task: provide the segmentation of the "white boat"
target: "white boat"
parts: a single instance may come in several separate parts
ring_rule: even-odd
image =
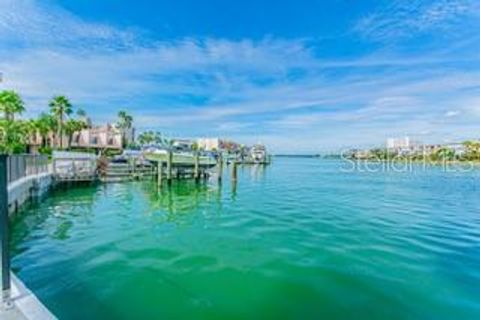
[[[250,151],[250,157],[252,162],[255,163],[268,163],[268,157],[266,149],[264,145],[257,144],[252,147]]]
[[[172,165],[175,166],[193,167],[195,164],[195,155],[190,152],[172,152]],[[145,152],[144,155],[147,160],[155,162],[161,162],[166,163],[168,160],[168,151],[164,150],[160,150],[152,152]],[[216,159],[210,156],[200,155],[199,158],[199,165],[203,167],[214,167],[217,163]]]

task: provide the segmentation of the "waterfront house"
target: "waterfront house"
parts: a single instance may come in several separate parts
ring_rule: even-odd
[[[123,131],[114,124],[105,124],[107,125],[95,126],[88,125],[88,127],[72,134],[70,138],[67,134],[62,134],[62,145],[67,148],[84,149],[102,149],[121,150],[123,149],[122,140],[122,134],[125,138],[125,141],[127,145],[134,142],[134,128],[121,132]],[[47,136],[43,137],[37,132],[29,137],[28,149],[30,153],[34,154],[38,153],[41,147],[45,146],[53,148],[58,144],[58,139],[55,132],[49,132]]]
[[[122,139],[120,130],[113,126],[109,124],[102,126],[96,126],[82,130],[73,134],[72,147],[81,148],[101,148],[122,149]]]
[[[71,143],[71,147],[78,148],[104,149],[121,150],[123,149],[122,142],[122,131],[115,125],[109,124],[101,126],[94,126],[90,128],[84,129],[78,132],[74,133],[72,139]],[[133,128],[125,134],[127,144],[133,140]]]
[[[241,149],[241,145],[235,142],[218,138],[201,138],[196,140],[199,148],[206,151],[224,151],[233,152],[237,151]]]

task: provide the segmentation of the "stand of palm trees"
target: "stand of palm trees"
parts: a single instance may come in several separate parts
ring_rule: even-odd
[[[81,118],[77,119],[72,116],[73,112],[73,108],[71,103],[67,97],[63,96],[54,96],[49,103],[50,113],[41,113],[36,119],[22,120],[16,119],[17,116],[25,112],[25,105],[19,94],[14,91],[8,90],[0,91],[0,112],[4,115],[0,120],[0,153],[7,153],[7,154],[28,152],[28,146],[41,140],[41,145],[39,151],[43,153],[49,153],[53,149],[64,149],[64,136],[68,138],[66,148],[70,147],[73,134],[83,129],[88,127],[85,117],[85,113],[82,109],[76,114]]]
[[[118,112],[118,116],[119,120],[117,124],[118,128],[121,130],[122,138],[122,146],[124,149],[127,145],[127,141],[126,134],[130,129],[131,131],[133,123],[133,118],[131,115],[127,114],[127,112],[122,110]]]

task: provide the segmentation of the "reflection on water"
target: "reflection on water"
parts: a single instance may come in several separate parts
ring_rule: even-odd
[[[157,223],[167,222],[184,221],[184,219],[178,219],[183,215],[195,214],[203,207],[209,207],[214,214],[220,214],[223,208],[222,201],[226,200],[235,202],[237,195],[238,180],[230,180],[231,173],[230,166],[224,166],[224,181],[218,181],[215,176],[209,180],[197,182],[190,180],[173,181],[171,185],[164,184],[160,188],[155,181],[146,181],[127,183],[118,183],[94,185],[84,184],[72,186],[61,185],[53,190],[40,202],[34,202],[25,209],[36,214],[18,215],[14,222],[19,231],[15,232],[13,242],[20,242],[27,237],[32,230],[39,231],[46,234],[53,239],[64,240],[70,237],[69,231],[78,223],[90,225],[95,214],[101,214],[98,210],[98,199],[111,197],[116,201],[128,204],[135,200],[137,191],[149,201],[148,209],[143,213],[155,217]],[[265,179],[266,166],[260,165],[238,166],[241,176],[249,177],[250,182],[258,183]],[[117,215],[127,217],[131,215],[131,210],[117,211]]]
[[[19,226],[18,231],[13,233],[12,238],[12,242],[20,242],[31,234],[32,230],[35,231],[41,230],[51,238],[59,240],[64,240],[70,237],[69,232],[74,226],[75,221],[80,221],[85,224],[90,224],[94,213],[94,204],[99,195],[96,188],[89,185],[82,184],[73,188],[59,187],[52,190],[48,194],[41,202],[32,202],[24,209],[28,212],[33,212],[36,214],[19,214],[14,217],[13,224]],[[51,210],[39,210],[39,208],[44,208],[47,207]]]
[[[202,203],[215,201],[220,207],[222,200],[222,194],[225,184],[230,185],[230,200],[235,201],[237,194],[237,190],[238,180],[234,180],[230,179],[226,182],[218,181],[215,175],[208,181],[195,182],[194,180],[183,180],[173,181],[171,185],[163,183],[160,187],[154,182],[141,183],[141,188],[151,203],[152,214],[160,209],[168,213],[165,221],[170,221],[174,220],[176,215],[195,212],[201,207]],[[238,167],[242,175],[249,176],[252,182],[261,182],[265,180],[266,165],[243,165]],[[229,171],[231,166],[227,166],[224,170]]]
[[[265,180],[266,176],[266,170],[268,166],[264,165],[257,165],[259,164],[255,165],[241,166],[242,174],[245,170],[246,171],[248,172],[252,180],[252,181],[261,182]]]
[[[158,218],[162,217],[167,221],[175,221],[177,216],[184,214],[191,214],[197,212],[205,203],[221,201],[221,188],[201,182],[197,183],[191,180],[174,181],[171,185],[164,185],[160,188],[154,183],[142,183],[140,187],[144,193],[150,204],[150,211],[148,214],[154,215],[156,214]]]

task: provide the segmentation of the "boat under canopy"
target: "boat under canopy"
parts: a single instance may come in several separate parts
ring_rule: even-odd
[[[175,167],[193,167],[195,164],[195,156],[190,153],[172,153],[172,165]],[[168,152],[150,152],[144,154],[145,158],[146,159],[153,162],[160,162],[167,163],[168,159]],[[210,168],[216,166],[218,162],[214,158],[207,156],[199,156],[199,166],[204,167]]]

